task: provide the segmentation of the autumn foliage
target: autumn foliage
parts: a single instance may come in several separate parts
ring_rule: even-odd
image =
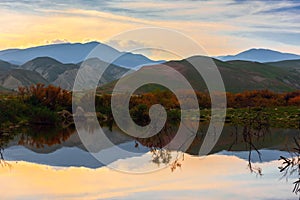
[[[277,93],[267,90],[255,90],[253,91],[245,91],[241,93],[233,94],[235,93],[226,93],[227,101],[227,107],[234,108],[257,107],[293,106],[300,106],[300,91],[289,92],[285,93]],[[61,88],[50,85],[46,87],[42,84],[39,84],[28,87],[19,87],[19,93],[22,99],[35,105],[42,105],[47,107],[52,110],[59,110],[64,109],[71,110],[72,98],[71,92],[61,89]],[[166,110],[180,109],[180,104],[176,96],[170,91],[155,91],[155,92],[132,96],[130,102],[129,109],[133,111],[133,112],[141,110],[145,113],[153,104],[160,104],[165,107]],[[185,91],[181,91],[176,95],[179,95],[185,105],[190,105],[194,95],[197,96],[199,108],[211,108],[211,103],[210,94],[203,92]],[[105,94],[96,96],[96,108],[99,108],[100,112],[109,113],[110,105],[111,95]],[[94,98],[85,96],[81,99],[85,102],[85,98]],[[118,96],[122,99],[122,94]],[[188,108],[193,110],[193,107]]]
[[[253,91],[247,91],[240,93],[237,94],[227,93],[227,106],[233,108],[255,107],[265,107],[286,106],[300,106],[300,91],[291,92],[283,93],[277,93],[267,90],[257,90]]]
[[[261,107],[265,107],[288,106],[300,106],[300,91],[289,92],[285,93],[277,93],[267,90],[256,90],[252,91],[245,91],[241,93],[233,94],[235,93],[226,93],[227,103],[227,107],[234,108]],[[134,96],[131,98],[130,105],[131,108],[142,104],[147,106],[148,108],[152,105],[158,103],[162,104],[166,109],[173,109],[180,108],[180,105],[176,97],[173,93],[166,91],[162,92],[158,92],[139,95]],[[197,97],[199,106],[201,108],[211,108],[211,99],[209,93],[199,92],[195,92]],[[183,102],[188,105],[193,99],[191,93],[194,91],[182,91],[178,94],[183,96]]]
[[[64,90],[59,87],[56,87],[52,85],[45,87],[46,86],[42,84],[38,84],[36,85],[32,85],[29,87],[19,87],[19,93],[21,97],[22,100],[37,106],[45,106],[51,110],[55,110],[56,111],[64,109],[71,111],[72,99],[72,95],[70,91]]]

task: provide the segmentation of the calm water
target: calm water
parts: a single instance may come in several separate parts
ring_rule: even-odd
[[[105,166],[91,155],[86,149],[75,130],[71,128],[64,130],[57,130],[49,128],[33,128],[21,130],[12,137],[1,136],[2,153],[4,160],[0,169],[1,191],[1,199],[17,199],[21,198],[32,199],[51,198],[65,199],[165,199],[299,199],[298,195],[292,192],[294,186],[293,182],[299,178],[297,169],[293,174],[291,168],[282,172],[277,168],[282,166],[282,160],[278,160],[280,156],[289,157],[293,156],[293,148],[297,146],[293,138],[299,138],[299,130],[273,129],[268,133],[253,140],[253,144],[260,154],[253,150],[250,157],[251,169],[249,165],[249,145],[243,139],[240,133],[235,134],[235,128],[226,126],[217,144],[208,156],[198,157],[197,153],[201,145],[201,134],[196,138],[185,154],[169,150],[161,150],[159,158],[155,157],[160,150],[148,144],[153,143],[145,140],[137,140],[126,135],[116,128],[111,131],[105,129],[106,136],[119,148],[133,153],[134,156],[115,154],[115,147],[100,143],[96,153],[100,155],[109,165]],[[127,171],[141,172],[139,174],[124,173]],[[163,159],[167,154],[169,159],[166,163]],[[93,135],[94,130],[90,130],[86,133]]]

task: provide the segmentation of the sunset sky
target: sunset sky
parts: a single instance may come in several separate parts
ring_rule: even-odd
[[[15,48],[22,48],[53,43],[98,41],[107,43],[112,36],[131,29],[147,27],[163,27],[177,30],[196,40],[205,50],[210,55],[219,55],[234,54],[250,48],[266,48],[300,54],[300,1],[244,1],[238,0],[218,1],[150,1],[144,2],[136,0],[130,1],[113,0],[109,1],[97,0],[66,0],[62,1],[56,0],[20,0],[16,1],[10,0],[1,0],[0,5],[1,18],[0,37],[0,49]],[[145,41],[122,41],[122,45],[140,44]],[[181,41],[177,41],[179,46]]]

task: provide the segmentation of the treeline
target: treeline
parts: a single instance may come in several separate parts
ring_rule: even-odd
[[[241,93],[226,93],[227,101],[227,107],[234,108],[257,107],[291,106],[300,106],[300,90],[292,92],[281,93],[277,93],[267,90],[255,90],[253,91],[245,91]],[[51,110],[56,111],[67,110],[71,112],[72,106],[72,92],[50,85],[46,87],[42,84],[38,84],[30,87],[19,87],[19,96],[22,101],[37,106],[44,106]],[[147,109],[152,105],[157,104],[161,104],[167,109],[180,109],[180,104],[175,95],[170,91],[158,91],[160,90],[140,95],[133,95],[131,98],[129,108],[133,109],[138,107],[142,108],[144,105]],[[107,109],[110,107],[111,94],[97,95],[94,97],[89,94],[82,97],[81,101],[84,102],[89,98],[95,98],[96,106],[100,112],[108,113]],[[199,92],[197,90],[196,94],[198,102],[200,108],[211,108],[211,99],[209,93]],[[190,105],[193,100],[193,95],[194,91],[179,91],[177,95],[180,97],[185,105]],[[122,98],[122,94],[116,96],[116,98]]]
[[[57,113],[62,110],[67,110],[71,113],[72,105],[72,96],[71,92],[62,89],[51,85],[46,87],[42,84],[38,84],[27,87],[19,87],[18,95],[3,95],[0,99],[0,129],[6,129],[10,127],[18,126],[26,124],[33,124],[54,125],[60,122],[60,117]]]
[[[235,94],[231,93],[226,93],[227,101],[227,107],[236,109],[251,108],[266,108],[294,106],[300,106],[300,91],[289,92],[285,93],[277,93],[267,90],[258,90],[254,91],[244,91],[244,92]],[[176,96],[172,92],[163,90],[165,91],[157,91],[140,95],[133,95],[130,100],[129,109],[132,118],[138,125],[145,125],[149,123],[149,108],[155,104],[161,104],[166,109],[168,117],[168,121],[172,123],[180,120],[181,115],[180,108],[181,110],[180,104]],[[107,94],[97,95],[94,97],[88,94],[81,98],[84,111],[90,112],[88,104],[85,108],[84,102],[90,102],[88,98],[95,98],[95,104],[96,111],[106,116],[107,121],[113,121],[113,117],[111,111],[111,95]],[[207,109],[211,108],[211,99],[209,93],[189,91],[178,91],[177,95],[188,109],[194,109],[192,102],[195,93],[198,101],[198,105],[200,109]],[[122,94],[117,94],[113,97],[121,100],[120,106],[124,107],[122,100],[124,98]],[[220,93],[215,93],[217,99]]]
[[[232,108],[263,107],[292,106],[300,106],[300,90],[298,91],[283,93],[277,93],[267,90],[255,90],[253,91],[245,91],[241,93],[233,94],[235,93],[226,93],[227,103],[227,107]],[[50,85],[46,87],[41,84],[36,84],[38,85],[27,87],[19,87],[19,96],[22,102],[38,107],[44,107],[52,111],[57,111],[66,110],[72,113],[72,92]],[[140,111],[146,112],[153,104],[160,104],[168,110],[180,109],[180,104],[176,96],[170,91],[153,91],[155,92],[138,95],[133,95],[130,100],[129,108],[131,113],[142,112]],[[91,98],[95,98],[95,106],[97,111],[103,114],[110,114],[111,112],[110,105],[111,95],[107,94],[97,95],[95,97],[90,94],[87,94],[80,99],[82,105]],[[199,108],[211,108],[211,99],[209,93],[199,92],[195,92],[198,102]],[[192,104],[194,95],[194,91],[179,91],[177,95],[178,95],[187,108],[193,109]],[[121,94],[117,94],[114,98],[124,98]],[[87,108],[82,108],[86,111],[89,111],[87,104]],[[217,97],[221,94],[216,93]]]
[[[299,106],[300,106],[300,90],[298,91],[282,93],[277,93],[267,90],[255,90],[253,91],[245,91],[241,93],[233,94],[235,93],[226,93],[227,103],[227,107],[232,108],[262,107]],[[148,107],[156,103],[160,103],[167,108],[173,109],[180,108],[180,105],[175,95],[167,90],[162,92],[158,91],[157,92],[140,95],[136,95],[131,98],[130,106],[131,108],[140,105],[144,104]],[[209,93],[200,92],[196,92],[199,108],[211,108],[211,99]],[[177,93],[183,100],[184,105],[193,105],[188,102],[193,101],[193,97],[192,92],[185,91],[181,91]],[[215,93],[217,99],[219,94]]]
[[[19,94],[20,99],[25,103],[26,103],[39,107],[47,107],[49,110],[56,111],[66,110],[71,111],[72,107],[72,94],[71,92],[52,85],[47,86],[46,88],[44,84],[39,84],[35,85],[31,85],[30,87],[20,87],[18,88]]]
[[[16,123],[22,121],[39,124],[54,124],[60,121],[59,111],[65,110],[72,113],[72,92],[51,85],[47,86],[39,84],[28,87],[19,87],[19,93],[15,96],[6,96],[0,98],[0,121],[1,127]],[[265,107],[300,106],[300,90],[298,91],[283,93],[277,93],[267,90],[257,90],[255,91],[247,91],[235,94],[231,93],[226,93],[227,99],[227,107],[232,108]],[[180,119],[180,104],[175,95],[169,91],[154,91],[154,92],[138,95],[132,95],[129,107],[131,116],[136,123],[143,125],[149,123],[149,117],[148,112],[150,107],[155,104],[159,104],[163,105],[167,112],[169,121],[175,122]],[[95,98],[95,108],[102,120],[113,121],[111,110],[111,95],[107,94],[93,96],[88,94],[78,99],[83,102],[87,102],[87,98]],[[184,91],[178,91],[178,95],[188,109],[193,109],[192,105],[193,97],[196,93],[200,109],[211,107],[211,102],[210,95],[204,92]],[[89,112],[88,105],[86,109],[83,105],[83,110]],[[122,98],[121,94],[115,98]]]
[[[237,94],[227,93],[227,106],[231,108],[235,108],[256,107],[265,107],[286,106],[300,106],[300,90],[292,92],[282,93],[277,93],[267,90],[257,90],[253,91],[246,91]]]

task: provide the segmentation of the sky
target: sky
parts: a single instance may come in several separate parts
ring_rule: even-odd
[[[113,36],[129,30],[146,27],[157,27],[166,28],[178,31],[193,39],[211,56],[234,54],[250,48],[266,48],[286,52],[300,54],[300,1],[296,0],[278,1],[262,1],[222,0],[202,1],[195,0],[179,1],[160,1],[152,0],[143,2],[138,0],[128,1],[113,0],[109,1],[97,0],[23,0],[0,0],[0,7],[1,16],[0,21],[0,49],[17,48],[23,48],[54,43],[99,41],[105,43],[110,43]],[[126,41],[121,41],[115,46],[134,45],[140,46],[144,41],[137,41],[133,39]],[[182,41],[176,41],[180,46]]]

